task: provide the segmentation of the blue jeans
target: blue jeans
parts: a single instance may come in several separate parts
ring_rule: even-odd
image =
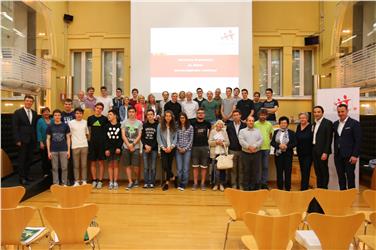
[[[144,170],[144,178],[145,184],[155,184],[156,166],[157,151],[153,151],[146,153],[147,152],[143,152]]]
[[[268,182],[268,176],[269,160],[270,150],[260,150],[261,154],[261,172],[258,176],[258,183],[261,184],[265,184],[265,186]]]
[[[184,187],[186,187],[188,183],[189,177],[189,171],[191,155],[191,150],[187,151],[186,152],[182,154],[177,151],[179,150],[176,150],[176,158],[177,170],[178,174],[177,174],[179,182],[180,183],[179,186]]]

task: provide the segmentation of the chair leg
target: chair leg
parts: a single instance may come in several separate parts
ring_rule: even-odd
[[[99,250],[100,250],[100,246],[98,237],[96,237],[97,245]]]
[[[226,245],[227,241],[229,228],[231,222],[232,224],[233,220],[232,221],[231,217],[227,223],[225,237],[223,249],[224,250],[226,249]]]

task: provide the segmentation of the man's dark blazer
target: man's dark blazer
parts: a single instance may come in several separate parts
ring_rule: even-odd
[[[327,155],[331,154],[331,147],[333,136],[333,125],[331,121],[325,118],[323,118],[317,132],[316,137],[316,141],[314,147],[315,152],[320,155],[326,153]],[[314,122],[312,128],[313,134],[316,124],[316,122]]]
[[[16,110],[13,116],[12,122],[13,128],[13,135],[16,143],[19,142],[26,144],[24,143],[30,143],[30,142],[34,143],[37,141],[36,138],[36,132],[37,114],[34,110],[30,110],[32,111],[32,122],[31,124],[24,108],[19,108],[21,109]]]
[[[358,157],[359,155],[361,139],[361,130],[360,123],[356,120],[353,119],[349,116],[343,128],[341,135],[339,135],[337,131],[338,129],[339,123],[338,119],[334,124],[334,151],[335,155],[338,155],[345,158],[353,156]]]
[[[240,145],[238,136],[235,129],[234,122],[235,121],[232,121],[228,123],[227,128],[226,128],[230,143],[229,148],[230,150],[237,151],[241,151],[242,149],[241,145]],[[240,125],[238,133],[239,133],[239,131],[247,126],[245,123],[241,122],[240,121]]]

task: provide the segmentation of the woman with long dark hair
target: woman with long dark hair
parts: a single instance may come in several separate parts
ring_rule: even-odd
[[[173,113],[169,110],[166,110],[164,114],[161,119],[161,121],[157,128],[157,138],[158,144],[161,150],[161,154],[162,166],[164,173],[166,176],[165,182],[162,186],[162,190],[164,191],[168,190],[169,186],[169,181],[174,181],[176,180],[172,172],[172,165],[175,152],[175,149],[177,141],[177,136],[176,125]]]
[[[191,126],[186,113],[182,112],[179,116],[177,133],[176,156],[177,168],[179,184],[178,189],[183,192],[188,183],[189,177],[189,168],[190,164],[191,152],[193,141],[193,127]]]

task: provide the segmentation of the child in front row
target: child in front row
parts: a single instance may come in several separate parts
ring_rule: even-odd
[[[121,149],[123,142],[121,134],[121,125],[118,121],[117,116],[117,112],[114,110],[110,110],[108,113],[108,122],[105,126],[106,135],[105,142],[105,155],[108,162],[109,189],[118,189],[118,185],[117,181],[119,176],[119,162],[121,154]]]

